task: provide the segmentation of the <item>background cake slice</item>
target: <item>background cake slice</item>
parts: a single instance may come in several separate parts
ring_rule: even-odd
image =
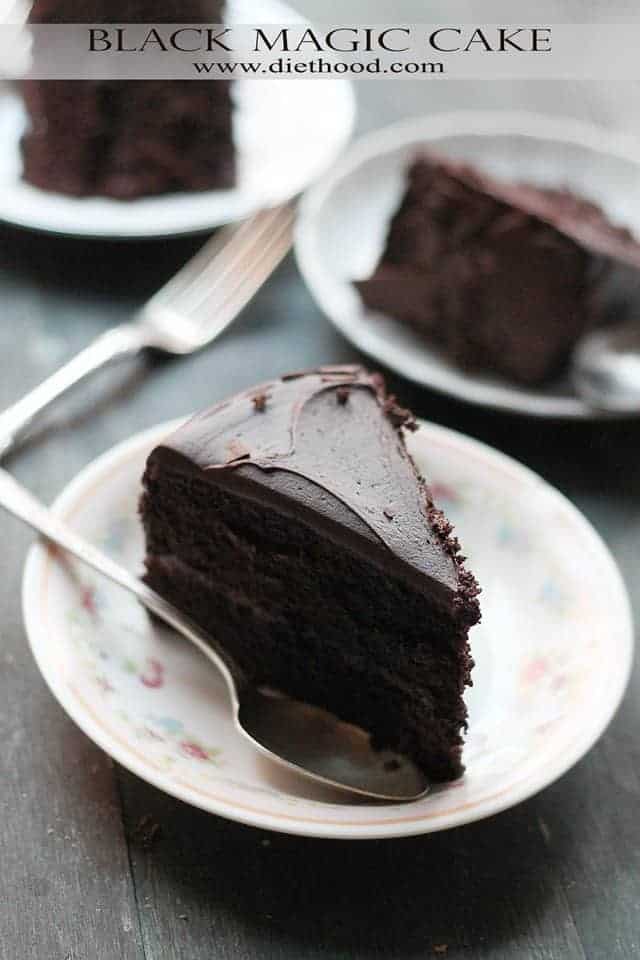
[[[30,123],[22,142],[23,177],[32,184],[51,191],[80,196],[103,195],[120,199],[171,192],[232,187],[235,179],[230,86],[229,81],[167,80],[31,80],[22,82],[22,92]],[[29,20],[34,23],[220,23],[224,18],[224,0],[190,0],[158,4],[143,0],[35,0]]]
[[[611,262],[618,261],[640,269],[640,246],[628,231],[612,226],[597,207],[566,192],[495,180],[465,165],[424,154],[409,168],[407,189],[390,225],[384,251],[372,276],[356,285],[366,306],[401,320],[440,348],[455,363],[465,369],[493,372],[525,384],[537,384],[560,373],[580,335],[603,318],[598,294]]]
[[[146,577],[150,585],[197,621],[228,649],[255,681],[327,709],[371,732],[377,745],[409,754],[434,782],[455,778],[462,772],[461,749],[466,716],[463,694],[472,666],[467,637],[469,627],[479,619],[476,581],[463,565],[450,525],[435,506],[404,445],[403,430],[415,426],[411,416],[386,395],[382,379],[357,367],[326,367],[280,379],[239,395],[195,417],[151,453],[147,464],[141,508],[147,546]]]

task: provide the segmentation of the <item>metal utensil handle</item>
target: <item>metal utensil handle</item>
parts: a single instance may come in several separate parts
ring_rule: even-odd
[[[56,400],[91,374],[123,356],[137,354],[146,344],[145,330],[140,325],[131,323],[119,326],[104,332],[70,361],[21,399],[0,414],[0,457],[25,435],[36,417]]]
[[[4,469],[0,469],[0,505],[51,541],[72,554],[78,559],[136,596],[145,607],[194,644],[220,671],[226,682],[234,711],[238,709],[238,690],[245,682],[244,674],[238,666],[214,641],[187,618],[140,580],[73,531],[49,509],[41,503],[9,474]]]
[[[291,235],[286,233],[287,217],[293,218],[292,205],[261,211],[241,223],[225,227],[212,237],[177,274],[156,293],[139,312],[136,320],[106,331],[59,370],[17,402],[0,414],[0,459],[25,436],[36,417],[56,400],[94,372],[127,355],[135,355],[146,347],[157,347],[171,353],[191,352],[216,339],[231,322],[276,267],[290,245]],[[158,317],[164,302],[170,329],[176,315],[180,318],[185,311],[179,300],[204,277],[212,282],[211,270],[220,269],[220,280],[230,272],[236,263],[241,275],[216,303],[221,315],[210,335],[186,350],[173,348],[167,329],[158,328]],[[270,255],[254,249],[255,232],[262,238],[269,225],[273,226],[267,249]],[[245,260],[249,253],[255,258],[252,270],[247,270]]]

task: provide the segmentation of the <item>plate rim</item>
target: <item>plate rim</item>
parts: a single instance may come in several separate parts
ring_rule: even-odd
[[[591,408],[576,396],[543,393],[534,396],[535,391],[521,390],[517,385],[499,381],[488,384],[492,396],[487,398],[481,378],[467,374],[468,392],[451,385],[447,372],[433,380],[424,377],[415,365],[404,361],[390,346],[388,336],[353,323],[330,310],[321,281],[317,279],[316,218],[337,187],[366,161],[410,146],[430,143],[454,134],[504,136],[515,135],[535,139],[543,137],[567,144],[573,144],[636,164],[640,168],[640,137],[563,115],[521,110],[467,110],[463,109],[411,116],[365,133],[352,142],[328,171],[307,189],[301,199],[294,229],[294,253],[299,270],[316,304],[340,334],[364,353],[412,382],[465,403],[513,414],[553,419],[605,422],[632,419],[640,414],[599,411]]]
[[[210,794],[199,797],[193,785],[167,781],[163,774],[138,763],[129,748],[120,749],[111,736],[87,715],[59,677],[50,674],[40,655],[42,639],[46,642],[49,628],[37,615],[37,606],[29,602],[36,589],[41,589],[47,565],[53,562],[50,550],[38,540],[30,546],[24,568],[22,582],[22,611],[30,649],[39,671],[50,691],[61,707],[86,736],[124,768],[169,795],[205,811],[252,827],[290,834],[327,839],[386,839],[422,835],[468,824],[495,815],[535,795],[571,769],[594,745],[612,720],[626,691],[633,663],[634,641],[633,617],[628,591],[612,553],[588,519],[565,495],[524,464],[483,442],[447,427],[421,420],[421,427],[463,448],[471,448],[484,458],[488,457],[513,475],[544,489],[567,512],[590,540],[611,582],[610,595],[616,599],[616,616],[620,621],[620,647],[616,662],[617,670],[595,722],[545,767],[542,774],[529,775],[482,800],[467,814],[462,807],[430,817],[395,817],[362,823],[344,821],[332,822],[318,818],[281,812],[276,815],[244,803],[240,807]],[[139,432],[112,447],[94,459],[76,474],[55,499],[51,509],[63,517],[87,486],[104,476],[106,470],[118,470],[124,462],[159,440],[185,419],[179,418]]]

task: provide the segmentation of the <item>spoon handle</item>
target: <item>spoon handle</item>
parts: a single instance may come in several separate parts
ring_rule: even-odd
[[[41,534],[48,540],[72,554],[78,559],[136,596],[147,609],[173,628],[197,647],[220,671],[227,685],[235,715],[238,708],[238,691],[245,682],[244,674],[235,662],[204,631],[139,579],[73,531],[58,517],[23,487],[6,471],[0,468],[0,505]]]

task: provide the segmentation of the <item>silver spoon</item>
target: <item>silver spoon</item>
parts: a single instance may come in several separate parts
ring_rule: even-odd
[[[258,750],[279,765],[320,783],[368,799],[399,802],[416,800],[428,793],[429,787],[423,774],[408,759],[388,751],[373,751],[368,735],[361,729],[342,722],[326,711],[252,685],[242,670],[205,632],[141,581],[72,531],[54,513],[39,502],[4,470],[0,469],[0,505],[59,546],[136,596],[145,607],[196,646],[218,669],[226,682],[236,728]]]
[[[572,360],[571,375],[577,393],[591,407],[600,411],[622,414],[640,414],[640,322],[636,321],[593,331],[580,340],[575,349]]]

